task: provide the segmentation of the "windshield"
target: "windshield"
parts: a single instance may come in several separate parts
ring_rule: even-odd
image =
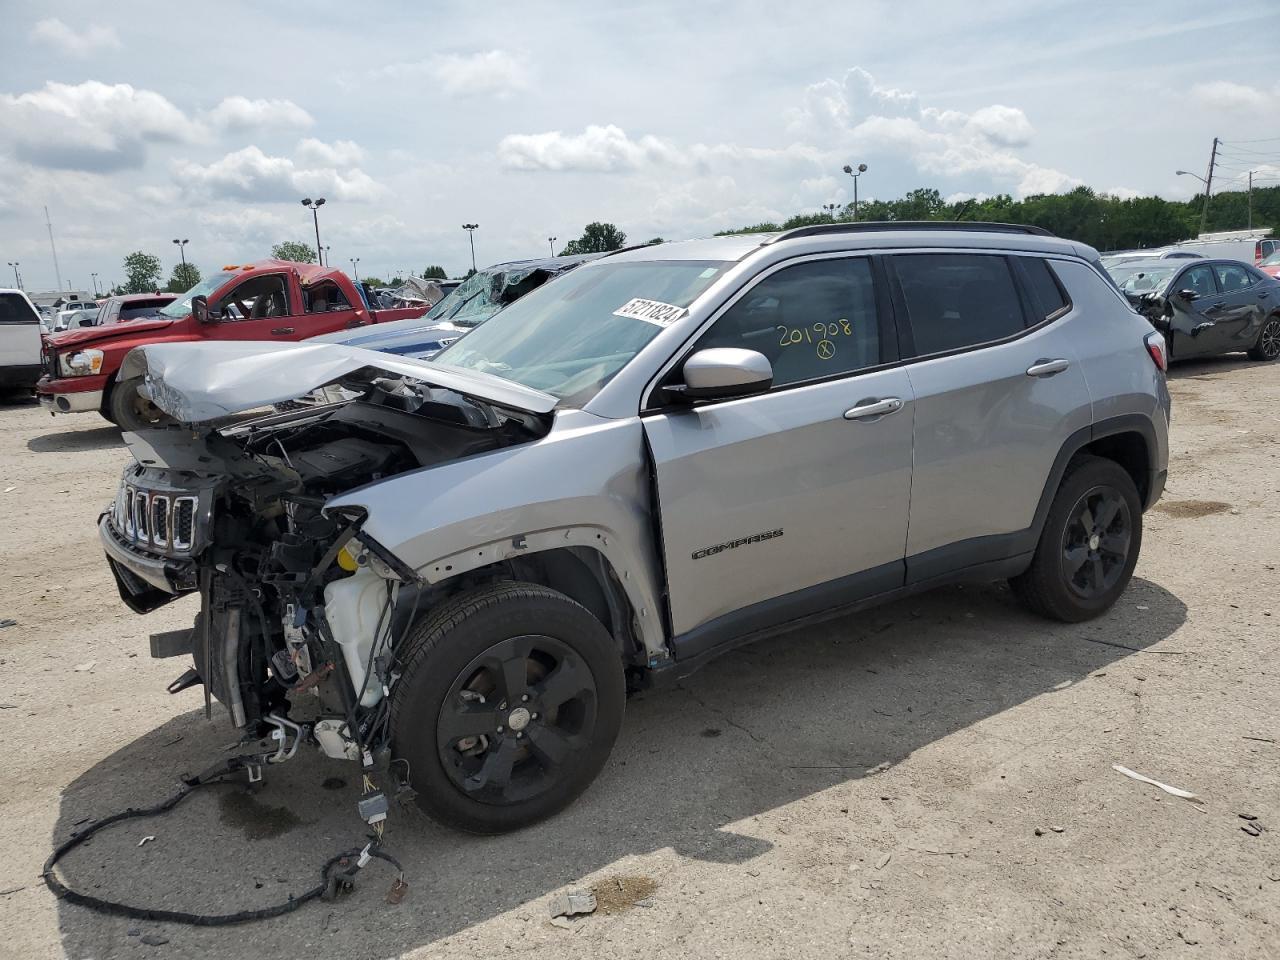
[[[198,295],[207,297],[235,274],[228,272],[220,272],[206,278],[168,305],[160,309],[156,315],[174,319],[179,319],[191,313],[191,300]]]
[[[659,303],[652,311],[660,313],[662,304],[684,309],[715,280],[727,264],[709,261],[661,261],[605,262],[579,268],[523,297],[437,355],[434,362],[491,374],[549,393],[574,406],[587,402],[667,324],[654,320],[638,319],[618,313],[635,298]],[[637,304],[629,312],[642,312]]]
[[[449,320],[461,326],[477,326],[499,311],[503,305],[499,298],[504,284],[505,271],[483,271],[472,275],[430,309],[426,317],[433,320]]]
[[[1140,263],[1132,263],[1112,268],[1110,272],[1123,292],[1136,294],[1161,291],[1173,275],[1186,265],[1175,260],[1171,262],[1159,261]]]

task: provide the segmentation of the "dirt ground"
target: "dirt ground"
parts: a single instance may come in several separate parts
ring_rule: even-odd
[[[112,495],[125,456],[116,431],[90,415],[53,420],[33,405],[0,406],[0,618],[17,622],[0,630],[0,955],[25,958],[204,957],[896,957],[1280,957],[1280,370],[1232,358],[1174,369],[1173,459],[1164,503],[1149,515],[1136,580],[1109,616],[1077,627],[1045,623],[1021,611],[1003,586],[952,588],[763,643],[716,662],[675,689],[632,699],[615,754],[597,784],[570,810],[541,826],[497,839],[460,836],[395,807],[387,845],[405,864],[410,891],[399,907],[384,902],[393,874],[375,862],[347,901],[310,904],[282,919],[217,930],[115,919],[54,900],[38,876],[51,847],[89,819],[167,797],[181,772],[206,768],[234,739],[220,711],[206,723],[199,691],[165,694],[182,663],[148,659],[147,634],[190,624],[189,600],[139,618],[120,604],[96,542],[95,516]],[[251,794],[240,784],[202,790],[164,818],[122,824],[68,857],[64,875],[82,890],[169,908],[221,913],[261,905],[311,887],[325,858],[360,839],[354,767],[306,751]],[[548,905],[559,892],[595,888],[602,908],[565,929],[548,923]],[[1120,775],[1114,763],[1200,795],[1198,805]]]

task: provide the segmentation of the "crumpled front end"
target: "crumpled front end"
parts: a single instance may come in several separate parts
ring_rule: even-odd
[[[207,703],[216,697],[247,737],[266,735],[294,710],[306,710],[306,732],[332,756],[358,757],[385,734],[389,694],[398,674],[389,652],[392,638],[404,635],[416,610],[430,605],[430,587],[364,533],[362,511],[327,508],[337,495],[426,467],[541,438],[551,421],[545,416],[498,406],[472,396],[378,369],[342,380],[357,396],[348,402],[270,416],[219,428],[172,427],[124,435],[135,461],[125,470],[115,498],[99,519],[100,538],[123,600],[137,613],[147,613],[186,594],[199,594],[201,609],[190,631],[152,635],[153,656],[191,655],[191,668],[170,687],[172,691],[203,683]],[[170,406],[195,414],[207,413],[208,394],[169,395]],[[163,377],[155,377],[152,387],[176,388]]]

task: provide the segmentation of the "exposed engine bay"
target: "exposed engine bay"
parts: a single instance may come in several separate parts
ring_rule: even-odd
[[[392,689],[398,677],[394,644],[433,601],[429,586],[362,532],[360,511],[325,510],[333,496],[396,475],[538,439],[549,430],[551,416],[512,409],[409,378],[364,369],[344,377],[339,385],[359,394],[358,399],[221,426],[169,427],[125,436],[136,461],[126,469],[115,503],[99,520],[100,533],[123,600],[138,613],[149,612],[185,594],[199,592],[202,606],[191,631],[152,635],[153,656],[192,655],[193,666],[170,686],[172,693],[203,683],[207,709],[215,697],[247,739],[267,738],[267,763],[289,758],[303,741],[315,741],[327,755],[371,763],[370,756],[386,743]]]

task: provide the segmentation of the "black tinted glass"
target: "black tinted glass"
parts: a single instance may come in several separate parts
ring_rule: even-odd
[[[909,315],[917,355],[928,355],[1002,339],[1024,330],[1024,314],[1009,266],[1004,257],[991,255],[949,254],[898,255],[894,261]]]
[[[0,293],[0,322],[7,323],[38,323],[38,316],[24,297],[14,293]]]
[[[1057,315],[1069,306],[1067,298],[1055,277],[1049,264],[1045,260],[1031,257],[1024,257],[1019,260],[1025,271],[1036,306],[1037,317],[1042,319]]]

